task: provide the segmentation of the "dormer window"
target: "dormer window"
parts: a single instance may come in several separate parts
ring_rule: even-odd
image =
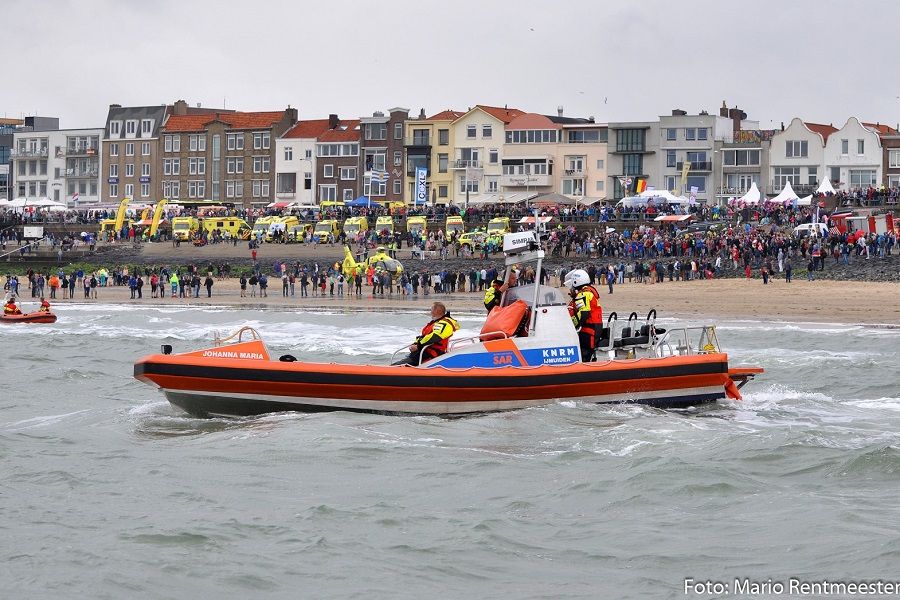
[[[153,119],[143,119],[141,122],[141,135],[146,137],[152,135],[153,127],[154,122]]]
[[[115,136],[121,136],[122,121],[115,120],[117,121],[110,121],[109,128],[110,137]]]
[[[125,132],[126,136],[135,136],[137,131],[137,120],[127,120],[125,123]]]

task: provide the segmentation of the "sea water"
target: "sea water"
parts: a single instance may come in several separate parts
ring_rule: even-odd
[[[874,327],[738,321],[719,323],[719,339],[734,364],[761,365],[767,372],[744,388],[745,399],[684,411],[665,411],[633,405],[597,406],[568,400],[539,408],[466,418],[404,417],[346,413],[280,414],[238,419],[195,419],[170,406],[156,389],[132,379],[133,361],[167,343],[178,352],[209,346],[213,330],[225,335],[247,324],[259,329],[273,354],[291,353],[301,360],[384,363],[415,334],[427,316],[422,312],[369,313],[61,305],[57,324],[5,326],[0,332],[5,351],[0,409],[0,448],[3,470],[0,492],[0,589],[4,598],[624,598],[724,597],[723,588],[697,589],[696,583],[725,584],[733,598],[743,582],[899,580],[900,548],[900,330]],[[463,335],[476,333],[482,315],[459,315]]]

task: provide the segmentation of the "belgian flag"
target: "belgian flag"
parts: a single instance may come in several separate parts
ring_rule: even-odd
[[[647,180],[644,178],[635,178],[632,184],[632,192],[635,194],[639,194],[646,190],[647,186]]]

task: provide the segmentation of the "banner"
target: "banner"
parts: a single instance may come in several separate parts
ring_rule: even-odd
[[[681,176],[681,183],[680,188],[683,192],[685,189],[688,174],[691,168],[691,162],[687,161],[684,161]]]
[[[427,203],[428,199],[427,190],[427,167],[416,167],[416,185],[415,187],[416,191],[415,204],[422,204]]]

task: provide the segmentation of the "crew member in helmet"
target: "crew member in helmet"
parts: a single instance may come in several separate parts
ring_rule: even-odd
[[[597,290],[590,283],[590,277],[584,269],[577,269],[567,273],[564,283],[571,288],[572,301],[569,306],[572,317],[572,321],[578,333],[583,363],[593,360],[598,332],[602,325],[602,311]]]
[[[488,313],[490,313],[493,308],[500,305],[503,293],[508,289],[509,285],[500,278],[495,278],[486,291],[483,303]]]
[[[50,303],[43,297],[41,297],[41,304],[39,309],[38,312],[47,312],[47,313],[51,312],[50,309]]]
[[[449,340],[455,331],[459,329],[459,324],[451,317],[444,304],[440,302],[435,302],[432,307],[431,312],[432,319],[423,329],[421,334],[409,348],[410,354],[405,358],[392,364],[395,365],[411,365],[416,366],[443,354],[447,352],[449,345]]]
[[[22,314],[16,303],[15,296],[11,295],[10,296],[4,306],[4,315],[18,315]]]

